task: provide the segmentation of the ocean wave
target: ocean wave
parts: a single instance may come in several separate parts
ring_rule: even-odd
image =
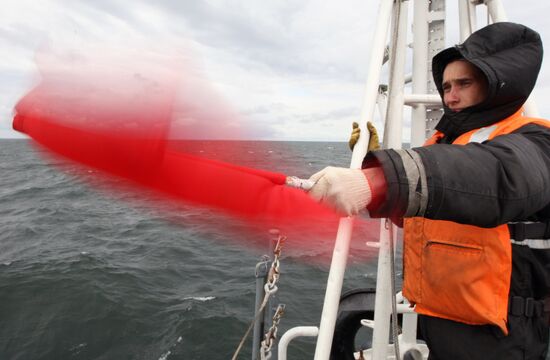
[[[0,331],[0,358],[49,359],[115,359],[122,358],[171,360],[229,358],[254,315],[255,285],[254,268],[260,256],[268,247],[258,229],[250,229],[250,225],[207,209],[176,202],[161,206],[122,181],[98,177],[77,166],[66,166],[58,160],[44,159],[25,142],[14,141],[0,145],[0,168],[5,176],[0,177],[0,274],[2,313],[2,327]],[[283,254],[278,300],[287,304],[288,314],[281,323],[281,329],[318,321],[326,276],[326,264],[318,261],[319,257],[331,253],[332,236],[329,241],[319,241],[299,247],[300,238],[289,240]],[[265,153],[256,143],[244,144],[256,154],[247,157],[243,165],[282,171],[306,177],[312,171],[308,163],[320,168],[327,143],[264,143],[273,152],[268,156],[256,156]],[[369,271],[362,268],[352,273],[356,282],[366,282],[361,275]],[[347,163],[348,149],[341,145]]]
[[[203,297],[186,297],[182,300],[191,300],[203,302],[210,301],[216,299],[216,297],[212,296],[205,296]]]

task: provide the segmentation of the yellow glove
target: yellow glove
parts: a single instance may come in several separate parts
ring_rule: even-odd
[[[352,125],[352,132],[350,136],[350,138],[348,142],[350,150],[352,150],[352,151],[360,136],[360,130],[359,125],[357,122],[353,122]]]
[[[379,141],[379,137],[376,129],[370,120],[367,124],[367,128],[370,135],[368,147],[367,151],[372,151],[380,149]],[[360,134],[360,130],[358,122],[353,122],[352,127],[352,132],[348,143],[350,148],[352,151],[359,138]]]

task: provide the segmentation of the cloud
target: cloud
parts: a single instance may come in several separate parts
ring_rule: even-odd
[[[145,0],[46,1],[6,0],[0,14],[0,74],[1,128],[8,128],[11,108],[32,84],[35,52],[38,48],[61,43],[69,46],[90,43],[138,49],[142,43],[155,43],[158,48],[183,49],[194,61],[214,90],[242,120],[242,127],[254,127],[253,135],[261,139],[347,140],[349,123],[359,117],[372,38],[379,2],[352,0],[319,2],[309,1],[289,1],[260,2],[248,0],[221,1],[194,1],[160,0],[153,3]],[[550,6],[544,2],[529,0],[520,2],[503,0],[511,20],[529,25],[541,32],[543,40],[550,39],[550,29],[545,18]],[[458,36],[452,34],[457,22],[454,2],[447,7],[448,22],[447,26],[448,44],[457,43]],[[550,81],[546,59],[538,84],[545,96]],[[542,96],[541,114],[550,114],[550,109]],[[481,22],[484,18],[484,12],[480,10],[477,17]]]

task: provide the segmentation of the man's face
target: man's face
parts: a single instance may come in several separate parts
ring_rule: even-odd
[[[482,102],[485,98],[487,94],[487,81],[485,77],[478,68],[467,61],[463,60],[457,60],[448,64],[445,69],[443,75],[443,82],[442,86],[444,95],[443,98],[445,105],[453,111],[458,112],[468,107],[476,105]]]

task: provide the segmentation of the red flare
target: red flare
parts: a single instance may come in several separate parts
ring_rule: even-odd
[[[193,99],[186,98],[182,103],[177,101],[177,87],[173,77],[166,76],[150,81],[145,70],[141,69],[137,79],[133,68],[129,74],[92,73],[81,77],[74,67],[66,74],[56,66],[55,73],[42,68],[43,81],[17,104],[12,128],[28,135],[48,150],[82,164],[96,168],[182,200],[216,208],[251,219],[271,219],[275,221],[291,222],[308,218],[319,220],[333,220],[337,218],[333,212],[315,202],[303,191],[284,186],[286,175],[245,167],[190,155],[167,146],[174,105],[176,101],[179,111],[187,104],[193,104]],[[194,118],[200,120],[200,111],[193,105]],[[163,72],[182,76],[182,71]]]

